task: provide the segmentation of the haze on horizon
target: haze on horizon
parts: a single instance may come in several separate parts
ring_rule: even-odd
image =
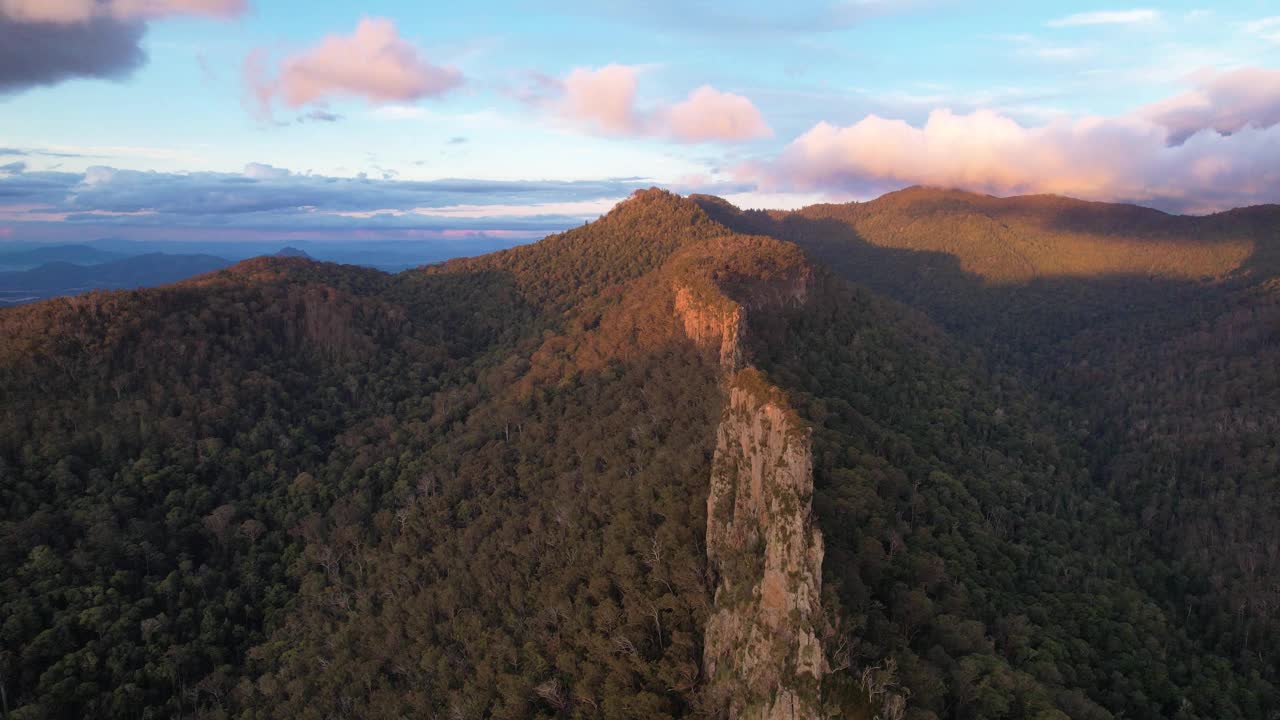
[[[627,3],[556,0],[535,9],[521,2],[482,1],[459,8],[426,8],[406,0],[324,5],[278,0],[0,0],[0,240],[71,242],[107,236],[144,240],[257,240],[285,244],[340,236],[349,240],[530,239],[592,219],[637,188],[652,186],[721,195],[744,207],[785,207],[865,198],[917,183],[996,194],[1053,193],[1196,214],[1280,200],[1280,16],[1260,2],[1066,3],[961,3],[944,0],[841,0],[792,4],[688,2]]]

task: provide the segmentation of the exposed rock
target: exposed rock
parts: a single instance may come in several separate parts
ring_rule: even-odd
[[[813,280],[813,270],[803,262],[794,265],[768,268],[771,278],[732,277],[726,280],[732,287],[732,298],[716,283],[704,277],[689,278],[675,287],[674,309],[681,322],[686,336],[705,347],[718,350],[722,366],[730,372],[739,369],[744,361],[742,336],[748,311],[804,304],[808,298]]]
[[[676,289],[675,309],[683,324],[685,334],[701,346],[717,348],[722,366],[731,371],[737,368],[742,361],[739,338],[742,331],[744,318],[741,306],[731,302],[723,302],[724,298],[720,296],[721,302],[710,302],[700,298],[687,285]]]
[[[785,396],[753,368],[744,368],[744,338],[747,312],[806,301],[813,275],[807,266],[795,266],[765,281],[735,283],[732,300],[713,282],[676,287],[674,307],[688,337],[717,354],[724,369],[728,402],[718,429],[708,503],[707,548],[709,564],[718,577],[713,610],[704,635],[704,664],[708,699],[716,711],[734,720],[815,720],[820,717],[820,684],[828,668],[818,636],[823,617],[820,603],[823,538],[811,519],[812,461],[809,431],[787,404]]]
[[[818,638],[823,547],[821,533],[811,522],[812,462],[809,433],[783,399],[756,371],[748,369],[736,374],[729,387],[729,403],[719,428],[708,505],[707,545],[709,561],[720,577],[704,642],[704,666],[712,698],[727,706],[729,717],[750,720],[819,718],[819,685],[828,668]]]

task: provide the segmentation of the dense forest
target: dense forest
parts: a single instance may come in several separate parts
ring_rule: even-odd
[[[0,310],[0,690],[4,717],[401,718],[604,718],[781,717],[729,709],[745,678],[777,680],[751,693],[802,698],[812,716],[927,720],[985,718],[1270,718],[1280,711],[1280,547],[1277,427],[1280,309],[1271,258],[1280,221],[1264,208],[1198,220],[1046,197],[1007,201],[918,189],[872,202],[781,213],[742,212],[717,199],[641,191],[597,221],[528,246],[393,274],[296,258],[259,258],[170,287],[86,295]],[[791,608],[768,622],[799,623],[800,567],[781,591],[760,579],[778,555],[770,533],[715,536],[743,529],[708,511],[709,497],[742,409],[729,406],[730,387],[747,388],[788,423],[787,457],[812,471],[812,485],[773,502],[820,531],[819,637],[821,662],[769,676],[754,670],[774,647],[750,637],[709,671],[707,629],[728,605]],[[761,451],[744,440],[743,463]]]
[[[841,276],[920,309],[966,346],[977,348],[997,372],[1018,378],[1041,399],[1037,411],[1082,452],[1092,487],[1105,492],[1138,534],[1120,550],[1146,592],[1192,637],[1243,673],[1275,685],[1280,661],[1280,451],[1276,409],[1280,407],[1280,208],[1262,205],[1203,217],[1173,216],[1140,207],[1091,203],[1049,196],[1004,199],[916,187],[866,203],[816,206],[793,212],[743,212],[716,198],[697,198],[712,216],[738,230],[764,233],[794,241]]]

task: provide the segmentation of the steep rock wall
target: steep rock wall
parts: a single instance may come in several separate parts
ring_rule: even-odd
[[[819,638],[823,617],[820,604],[823,539],[812,519],[812,458],[809,431],[787,404],[785,396],[752,367],[743,368],[746,313],[806,301],[813,274],[803,266],[769,282],[735,286],[735,301],[722,293],[686,286],[676,288],[675,310],[687,336],[718,355],[725,374],[726,408],[718,428],[708,502],[707,549],[709,563],[717,578],[713,610],[704,634],[704,671],[707,698],[716,712],[734,720],[818,720],[821,707],[820,684],[828,669]]]
[[[741,306],[720,296],[721,302],[710,301],[700,297],[688,285],[676,288],[675,310],[682,323],[685,334],[697,344],[717,351],[722,365],[731,370],[737,368],[742,360],[739,340],[745,320]]]
[[[817,633],[822,620],[820,602],[823,541],[811,518],[812,460],[809,434],[777,390],[769,386],[756,371],[749,369],[736,373],[729,383],[729,402],[719,426],[708,503],[707,552],[710,563],[720,578],[704,641],[704,668],[712,697],[728,710],[729,717],[745,720],[799,720],[819,717],[819,685],[827,667]]]

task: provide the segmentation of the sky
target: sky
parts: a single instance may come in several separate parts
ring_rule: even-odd
[[[912,0],[820,0],[711,2],[707,0],[473,0],[465,3],[377,0],[358,3],[290,0],[0,0],[0,240],[77,241],[109,236],[152,240],[533,238],[593,219],[639,187],[719,194],[744,207],[795,207],[813,202],[862,200],[917,183],[1003,195],[1045,193],[1142,204],[1172,212],[1203,213],[1280,200],[1280,7],[1270,0],[1147,3]]]

